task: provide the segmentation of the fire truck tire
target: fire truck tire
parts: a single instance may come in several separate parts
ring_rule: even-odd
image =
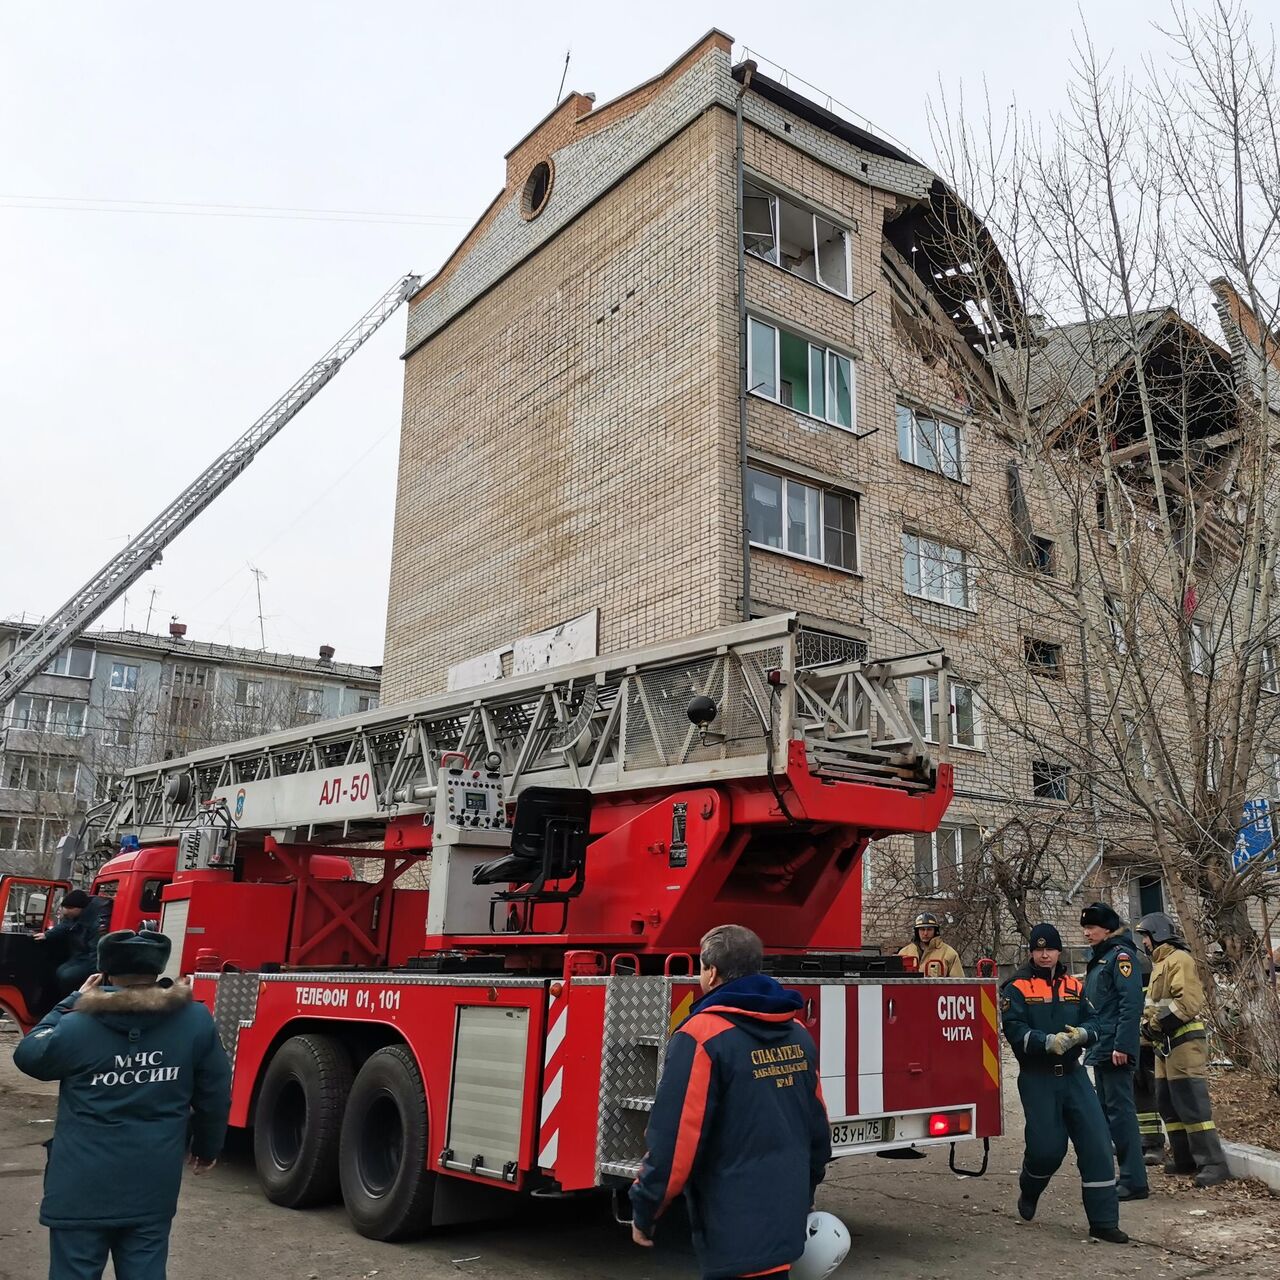
[[[304,1034],[286,1040],[270,1062],[260,1090],[255,1113],[253,1145],[259,1181],[267,1198],[276,1204],[295,1209],[336,1201],[339,1194],[339,1148],[343,1115],[354,1076],[350,1055],[339,1039],[321,1034]]]
[[[395,1044],[378,1050],[363,1063],[352,1088],[342,1126],[339,1165],[343,1200],[353,1225],[361,1236],[385,1241],[405,1239],[424,1232],[430,1224],[435,1175],[426,1170],[429,1157],[429,1129],[422,1078],[410,1049]]]

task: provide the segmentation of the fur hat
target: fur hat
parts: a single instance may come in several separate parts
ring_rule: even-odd
[[[1093,902],[1084,908],[1081,914],[1080,921],[1081,926],[1095,926],[1105,928],[1108,932],[1112,932],[1119,928],[1121,922],[1118,913],[1105,903],[1099,902]]]
[[[99,941],[97,955],[98,971],[108,976],[161,975],[168,961],[171,950],[171,940],[165,935],[150,931],[135,933],[130,930],[118,930],[107,934]]]
[[[1031,950],[1042,948],[1052,949],[1061,951],[1063,947],[1061,937],[1057,929],[1051,923],[1041,923],[1032,928],[1029,935],[1029,945]]]

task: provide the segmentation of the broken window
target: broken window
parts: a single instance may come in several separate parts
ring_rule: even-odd
[[[748,391],[845,429],[853,429],[855,392],[853,366],[850,358],[755,318],[748,318]]]
[[[1037,535],[1032,535],[1030,547],[1032,566],[1036,571],[1051,576],[1054,572],[1054,540]]]
[[[1189,658],[1190,668],[1193,673],[1201,675],[1208,675],[1210,670],[1210,650],[1211,646],[1208,623],[1197,619],[1191,621],[1189,632]]]
[[[1062,678],[1062,645],[1029,636],[1024,638],[1024,657],[1027,668],[1035,674],[1057,679]]]
[[[1104,595],[1104,602],[1107,619],[1114,651],[1119,657],[1127,654],[1127,640],[1125,632],[1124,621],[1120,605],[1116,598],[1110,595]]]
[[[773,473],[749,467],[747,503],[750,540],[754,544],[849,570],[857,569],[857,500],[853,495],[825,489]]]
[[[957,425],[941,421],[917,412],[909,407],[899,404],[897,408],[897,428],[899,456],[901,460],[956,480],[962,479],[961,433]]]
[[[743,181],[743,247],[746,252],[782,267],[789,272],[847,297],[850,292],[849,230],[838,223],[752,181]]]
[[[1053,762],[1032,761],[1032,791],[1035,798],[1064,802],[1068,799],[1068,782],[1069,772],[1067,766]]]
[[[967,551],[911,532],[904,532],[902,537],[904,590],[909,594],[953,606],[971,608],[972,586]]]

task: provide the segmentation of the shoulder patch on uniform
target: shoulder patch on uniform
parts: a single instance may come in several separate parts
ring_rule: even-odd
[[[1125,953],[1121,953],[1117,961],[1117,968],[1121,976],[1127,979],[1132,976],[1133,970],[1133,960]]]
[[[1011,999],[1007,996],[1001,999],[1001,1006],[1002,1012],[1007,1012],[1011,1006]]]

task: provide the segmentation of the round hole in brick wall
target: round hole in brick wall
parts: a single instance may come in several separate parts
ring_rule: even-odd
[[[531,219],[539,215],[547,203],[554,180],[554,171],[549,161],[543,161],[535,165],[524,185],[522,196],[522,215],[527,219]]]

